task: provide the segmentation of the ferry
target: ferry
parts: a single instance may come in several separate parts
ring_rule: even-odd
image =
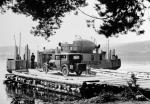
[[[115,52],[115,49],[111,50],[110,50],[107,52],[102,50],[100,46],[101,45],[97,45],[93,42],[88,40],[79,39],[81,40],[77,40],[73,41],[73,44],[65,43],[59,43],[59,46],[55,49],[51,49],[42,51],[38,51],[37,53],[37,57],[38,57],[37,63],[39,67],[43,67],[42,66],[48,59],[50,57],[53,59],[51,60],[56,60],[56,56],[55,54],[73,53],[80,54],[82,57],[82,63],[85,63],[88,67],[100,69],[105,69],[116,70],[121,67],[121,60]]]
[[[90,97],[98,95],[101,90],[101,87],[105,87],[105,84],[109,82],[105,81],[102,82],[102,80],[106,80],[111,76],[107,76],[99,71],[103,69],[111,70],[115,70],[119,68],[121,65],[121,61],[115,53],[115,50],[111,51],[110,49],[109,53],[109,57],[107,59],[106,54],[106,52],[101,50],[100,52],[100,45],[97,45],[92,42],[88,40],[76,40],[72,43],[74,44],[63,43],[59,43],[58,47],[55,48],[57,49],[51,49],[47,50],[45,49],[42,51],[37,51],[37,62],[34,62],[34,68],[30,66],[32,66],[31,57],[30,59],[31,52],[28,45],[25,48],[25,53],[23,58],[21,60],[21,58],[18,52],[19,48],[15,45],[15,58],[13,59],[8,59],[7,62],[7,70],[10,74],[6,74],[6,79],[7,79],[9,83],[17,83],[17,86],[23,85],[24,86],[29,86],[56,91],[58,92],[65,93],[77,96],[85,96]],[[126,85],[125,81],[118,81],[123,83],[122,84],[122,85]],[[117,81],[122,79],[119,79],[117,76]],[[118,83],[113,85],[118,86]],[[96,74],[96,70],[98,73],[100,74]],[[113,80],[116,80],[115,76]],[[93,70],[91,69],[95,69],[95,71]]]

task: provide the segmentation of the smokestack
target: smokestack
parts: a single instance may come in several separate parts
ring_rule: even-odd
[[[14,58],[16,61],[18,58],[18,48],[15,44],[15,47]]]
[[[109,58],[111,61],[111,56],[112,52],[111,54],[112,51],[110,49],[109,54]]]
[[[113,49],[113,54],[111,55],[115,55],[115,49]]]

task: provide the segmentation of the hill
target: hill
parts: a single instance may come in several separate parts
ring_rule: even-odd
[[[149,62],[150,64],[150,41],[142,41],[144,42],[139,42],[129,43],[122,45],[115,46],[111,47],[112,49],[116,49],[116,54],[121,58],[122,62]],[[9,58],[13,58],[14,52],[14,47],[12,46],[6,46],[4,47],[0,47],[0,59],[3,60]],[[106,47],[102,48],[106,50]]]
[[[8,58],[13,58],[14,52],[14,47],[12,46],[2,46],[4,47],[0,47],[0,60],[6,60]]]
[[[121,57],[122,60],[126,62],[150,62],[150,41],[142,41],[144,42],[140,42],[130,43],[126,44],[115,47],[113,48],[115,48],[117,53],[119,57]]]

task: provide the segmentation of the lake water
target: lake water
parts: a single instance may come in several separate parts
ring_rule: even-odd
[[[4,84],[3,83],[3,82],[5,78],[5,74],[7,73],[6,68],[6,61],[0,61],[0,94],[1,92],[0,97],[0,104],[10,104],[11,100],[12,99],[8,97],[6,92],[6,88]]]
[[[7,73],[6,68],[6,61],[0,61],[0,104],[11,104],[11,103],[11,102],[15,102],[16,103],[12,103],[13,104],[20,104],[20,103],[17,102],[21,102],[21,104],[49,104],[50,103],[64,101],[71,101],[79,99],[79,98],[73,96],[57,93],[50,91],[45,90],[41,90],[37,92],[38,91],[34,91],[30,88],[22,89],[24,88],[18,88],[14,85],[10,84],[7,84],[7,85],[3,83],[5,79],[5,74]]]
[[[138,62],[123,63],[122,64],[120,68],[117,70],[122,71],[132,71],[145,72],[150,72],[150,61],[146,61],[148,62],[140,62],[136,63]]]
[[[71,97],[71,98],[66,95],[56,94],[53,92],[48,92],[48,94],[42,97],[37,93],[35,93],[29,89],[23,89],[25,90],[17,88],[14,86],[9,86],[11,85],[6,86],[3,82],[5,79],[5,74],[7,73],[6,68],[6,61],[2,61],[4,60],[0,61],[0,104],[9,104],[15,99],[19,99],[20,101],[20,99],[24,101],[23,104],[25,103],[26,104],[47,104],[47,102],[52,103],[54,101],[62,101],[73,100],[77,98]],[[145,62],[137,63],[131,62],[133,63],[123,63],[122,61],[122,65],[121,68],[117,69],[120,71],[133,71],[146,72],[150,72],[150,62]],[[34,99],[34,103],[32,102]]]

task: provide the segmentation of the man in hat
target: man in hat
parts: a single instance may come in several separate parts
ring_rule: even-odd
[[[31,58],[31,68],[34,69],[35,57],[34,53],[32,53]]]

